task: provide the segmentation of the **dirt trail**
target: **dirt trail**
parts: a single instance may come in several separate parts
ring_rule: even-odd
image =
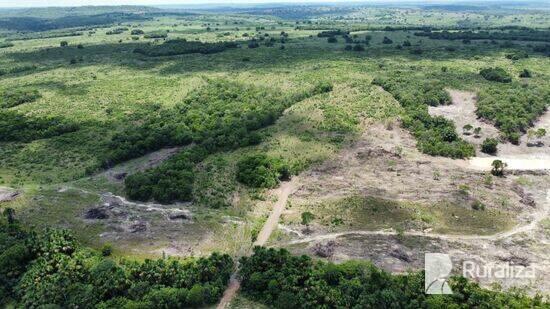
[[[468,167],[472,169],[483,171],[488,171],[492,169],[491,163],[495,160],[500,160],[507,164],[506,170],[550,170],[550,156],[544,156],[536,157],[528,155],[523,156],[517,155],[518,156],[494,157],[476,157],[468,159]]]
[[[295,176],[291,181],[282,183],[282,184],[276,191],[277,200],[267,220],[264,224],[253,246],[262,246],[267,242],[273,231],[278,225],[279,219],[286,206],[289,195],[297,189],[297,181]],[[222,309],[227,307],[231,302],[240,288],[240,282],[234,273],[231,277],[229,285],[224,294],[217,307],[217,309]]]
[[[537,227],[538,223],[547,218],[550,213],[550,190],[547,190],[546,199],[542,202],[543,206],[536,212],[532,214],[532,220],[526,224],[521,224],[508,231],[503,232],[491,235],[446,235],[413,231],[407,232],[403,232],[403,236],[417,236],[452,241],[485,240],[493,241],[508,238],[514,235],[531,231]],[[390,230],[366,231],[359,230],[355,231],[351,231],[313,236],[295,240],[288,243],[289,245],[307,243],[315,241],[329,240],[349,235],[365,235],[369,236],[373,235],[394,236],[399,234],[396,231]]]

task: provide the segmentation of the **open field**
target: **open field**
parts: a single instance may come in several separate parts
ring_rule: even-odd
[[[260,255],[252,246],[265,245],[344,265],[350,260],[366,260],[393,274],[423,269],[425,252],[447,252],[455,263],[470,259],[541,266],[535,279],[522,281],[478,280],[485,288],[496,281],[506,288],[523,287],[530,294],[548,294],[550,235],[549,229],[550,149],[550,7],[534,1],[526,11],[512,5],[480,4],[473,6],[436,5],[376,6],[299,6],[186,9],[142,7],[97,7],[0,10],[0,209],[15,210],[15,219],[25,228],[67,228],[84,247],[108,251],[117,261],[173,258],[217,259],[216,251],[235,262],[219,262],[220,276],[200,305],[215,305],[230,279],[234,289],[222,304],[237,308],[254,308],[265,305],[283,307],[285,294],[266,297],[245,274],[252,260],[236,263],[239,258]],[[496,158],[506,163],[501,174],[491,166]]]

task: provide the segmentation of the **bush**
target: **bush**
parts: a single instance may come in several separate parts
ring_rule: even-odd
[[[364,51],[365,49],[363,45],[357,44],[353,46],[353,51]]]
[[[520,78],[528,78],[532,77],[532,76],[531,72],[527,69],[524,69],[519,75]]]
[[[486,138],[483,142],[481,147],[481,151],[488,154],[494,154],[497,152],[497,148],[498,142],[496,139],[492,138]]]
[[[66,41],[61,41],[60,44],[61,47],[65,47],[68,46],[68,42]]]
[[[338,42],[336,38],[337,37],[331,36],[333,37],[328,37],[327,40],[328,43],[336,43]]]
[[[144,33],[144,31],[140,29],[134,29],[131,31],[131,35],[143,35]]]
[[[278,185],[279,181],[284,178],[289,178],[290,174],[288,168],[280,159],[270,158],[263,154],[257,154],[248,156],[240,160],[237,164],[237,172],[236,176],[238,181],[248,186],[258,188],[272,188]]]
[[[0,108],[9,108],[17,106],[26,103],[30,103],[35,101],[41,97],[40,93],[34,89],[17,89],[15,90],[9,90],[4,92],[0,97]]]
[[[487,80],[492,81],[504,83],[510,83],[512,80],[511,76],[503,69],[498,67],[494,68],[487,68],[483,69],[480,71],[480,75]]]
[[[444,85],[438,81],[422,80],[414,80],[412,75],[405,78],[398,77],[390,78],[375,78],[372,83],[382,87],[396,98],[404,108],[403,125],[414,135],[418,142],[417,145],[420,151],[430,155],[436,155],[455,158],[461,158],[473,156],[475,152],[474,146],[459,138],[453,122],[442,117],[432,117],[428,112],[428,105],[435,106],[443,104],[449,104],[451,100],[449,95],[444,89]]]
[[[392,44],[393,42],[391,39],[385,36],[383,39],[382,43],[385,44]]]
[[[248,43],[248,48],[252,49],[257,48],[260,46],[257,41],[253,40]]]

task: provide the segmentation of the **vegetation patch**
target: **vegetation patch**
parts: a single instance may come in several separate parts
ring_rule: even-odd
[[[280,180],[290,179],[290,172],[288,166],[286,165],[279,159],[269,157],[264,154],[256,154],[254,155],[250,155],[240,160],[237,165],[237,172],[236,176],[238,181],[248,186],[256,188],[272,188],[278,185]]]
[[[204,87],[195,91],[173,109],[163,110],[146,118],[145,122],[140,118],[141,127],[129,127],[122,133],[116,135],[111,145],[112,149],[106,163],[119,162],[142,155],[147,152],[169,146],[195,144],[190,149],[175,156],[157,168],[130,176],[125,181],[126,191],[131,198],[143,201],[153,199],[161,202],[188,201],[192,199],[193,171],[195,164],[201,161],[209,154],[223,150],[228,150],[259,143],[261,137],[254,131],[274,123],[284,110],[295,103],[313,95],[331,90],[333,88],[323,83],[313,86],[310,90],[298,93],[283,95],[269,89],[220,80],[212,80]]]
[[[440,116],[434,117],[430,116],[428,110],[428,105],[434,106],[450,103],[450,96],[444,89],[443,85],[436,81],[418,81],[412,78],[396,77],[389,78],[377,78],[373,80],[373,84],[379,85],[394,96],[401,104],[404,108],[403,125],[414,135],[418,142],[417,146],[419,150],[427,154],[456,158],[461,158],[473,156],[476,152],[474,146],[459,138],[456,132],[454,123]]]
[[[516,307],[544,308],[549,305],[540,296],[530,297],[521,292],[501,292],[484,289],[462,277],[454,276],[449,282],[454,294],[448,295],[426,295],[424,291],[424,273],[416,272],[403,275],[392,275],[365,261],[348,261],[341,264],[327,263],[313,260],[307,256],[293,256],[284,249],[268,249],[256,246],[253,256],[240,258],[241,287],[245,295],[251,299],[276,308],[388,308],[392,307],[403,308],[411,306],[423,308],[460,307],[485,307],[489,308]]]
[[[146,308],[160,305],[169,308],[198,307],[216,303],[220,299],[227,284],[234,265],[232,259],[227,255],[213,254],[208,257],[184,260],[166,259],[116,262],[107,256],[111,253],[108,247],[99,252],[81,246],[69,231],[48,229],[39,232],[23,230],[13,217],[13,213],[9,212],[6,219],[0,218],[0,305],[10,304],[28,308],[57,305],[62,307],[109,308],[135,307]]]
[[[539,116],[545,112],[550,104],[550,89],[533,85],[526,87],[522,87],[515,83],[508,86],[491,87],[480,91],[478,98],[476,114],[481,117],[492,121],[503,133],[507,139],[514,143],[519,143],[520,135],[528,129]]]
[[[503,69],[498,67],[494,68],[487,68],[483,69],[480,71],[480,75],[487,80],[492,81],[504,83],[510,83],[512,80],[511,76]]]
[[[9,108],[17,106],[26,103],[34,102],[41,97],[40,93],[34,89],[20,89],[16,90],[9,90],[5,91],[0,97],[0,108]]]
[[[184,39],[179,40],[171,40],[159,45],[151,45],[147,47],[135,49],[133,52],[144,55],[151,57],[170,56],[195,53],[208,54],[222,52],[231,48],[235,48],[239,45],[235,42],[207,43],[192,41],[189,42]]]

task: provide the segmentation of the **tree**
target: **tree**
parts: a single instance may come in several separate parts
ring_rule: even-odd
[[[495,176],[503,176],[504,174],[504,170],[507,165],[507,164],[500,160],[494,160],[491,165],[492,167],[491,174],[493,174]]]
[[[67,47],[68,46],[68,42],[66,41],[61,41],[60,44],[61,47]]]
[[[470,135],[473,128],[474,127],[470,124],[467,124],[463,126],[463,134],[466,135]]]
[[[309,225],[313,220],[316,217],[311,212],[305,211],[307,212],[302,212],[301,216],[302,222],[301,220],[301,224],[306,226],[306,230],[308,233],[310,232]]]
[[[496,139],[492,138],[486,138],[483,142],[481,147],[481,151],[488,154],[494,154],[497,152],[497,148],[498,142]]]
[[[482,131],[481,127],[476,127],[473,132],[474,132],[474,136],[475,138],[479,138],[480,136],[481,131]]]
[[[330,43],[337,43],[337,41],[336,37],[332,36],[328,38],[327,37],[327,42]]]
[[[392,44],[393,42],[391,39],[385,36],[383,39],[382,43],[385,44]]]
[[[9,207],[4,209],[3,214],[7,219],[8,220],[8,224],[12,224],[15,223],[15,211],[13,208],[9,208]]]

